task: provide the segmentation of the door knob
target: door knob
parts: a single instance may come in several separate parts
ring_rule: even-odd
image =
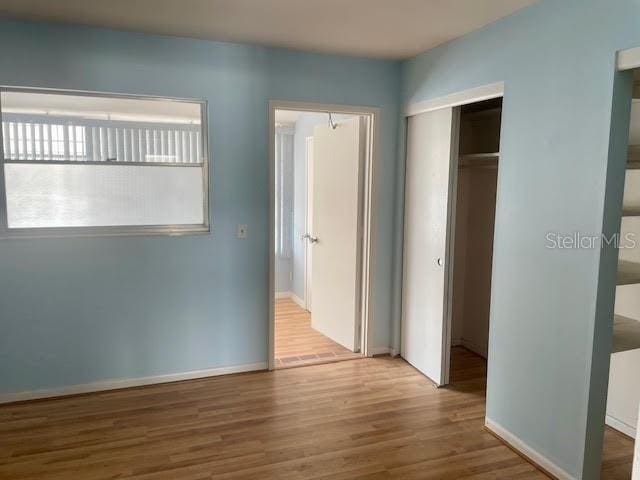
[[[305,234],[301,237],[304,241],[304,239],[308,239],[311,243],[316,243],[318,242],[318,238],[311,236],[313,235],[307,234]]]
[[[437,261],[438,266],[443,266],[443,262],[442,258],[438,258]]]

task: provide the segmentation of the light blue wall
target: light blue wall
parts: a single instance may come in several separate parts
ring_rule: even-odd
[[[377,228],[374,235],[379,255],[375,260],[373,328],[373,346],[389,345],[394,198],[399,87],[399,63],[299,53],[285,50],[76,27],[2,21],[0,25],[0,84],[6,84],[201,98],[209,101],[211,178],[212,235],[182,237],[137,237],[16,240],[0,242],[0,393],[82,383],[101,379],[136,377],[266,361],[268,321],[268,99],[280,99],[377,106],[382,108],[379,144]],[[249,238],[240,242],[234,235],[238,223],[248,224]]]
[[[473,33],[425,53],[403,65],[403,101],[416,102],[498,81],[506,81],[504,102],[493,271],[487,416],[568,472],[580,478],[597,478],[604,413],[604,389],[610,348],[615,264],[615,255],[603,253],[597,250],[550,250],[544,247],[546,232],[597,234],[615,229],[619,219],[624,148],[615,148],[609,158],[609,138],[614,87],[615,50],[640,46],[640,2],[636,0],[547,0]],[[616,141],[619,147],[628,121],[623,108],[615,109],[613,120],[618,126]],[[620,89],[628,88],[628,81],[620,77]],[[612,165],[607,186],[608,157]],[[603,217],[606,191],[607,209]]]

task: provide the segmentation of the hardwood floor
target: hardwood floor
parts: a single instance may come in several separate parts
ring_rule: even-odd
[[[68,480],[135,479],[181,480],[228,479],[326,480],[447,479],[545,479],[544,475],[483,429],[485,370],[484,360],[462,349],[455,349],[452,364],[453,386],[439,390],[400,358],[379,357],[276,371],[234,375],[19,404],[0,406],[0,478],[4,480]],[[617,464],[628,445],[624,441],[606,456]]]
[[[603,463],[601,471],[601,479],[605,480],[631,480],[632,476],[634,447],[634,441],[625,435],[607,426],[605,430],[603,457]]]
[[[302,308],[291,299],[278,299],[275,303],[275,362],[277,368],[297,366],[358,358],[363,357],[351,351],[315,330],[311,326],[311,314]]]

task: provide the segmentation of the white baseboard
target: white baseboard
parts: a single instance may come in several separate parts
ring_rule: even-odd
[[[578,480],[573,476],[532,448],[519,438],[495,422],[488,418],[485,419],[485,427],[496,435],[512,448],[528,459],[538,467],[541,468],[559,480]]]
[[[613,428],[632,438],[636,439],[636,428],[633,427],[607,414],[606,417],[605,424]]]
[[[134,387],[210,377],[230,374],[264,370],[268,368],[267,361],[248,364],[192,371],[180,373],[152,376],[129,379],[119,379],[105,380],[56,388],[44,389],[11,393],[0,393],[0,404],[39,399],[97,392]]]
[[[295,293],[287,291],[288,292],[276,292],[275,295],[275,299],[281,299],[288,298],[290,299],[300,306],[301,308],[306,309],[305,301],[296,295]]]
[[[298,304],[301,308],[306,309],[306,305],[304,300],[297,296],[295,293],[291,292],[290,297],[296,304]]]

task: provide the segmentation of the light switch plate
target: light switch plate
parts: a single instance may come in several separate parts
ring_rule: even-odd
[[[238,224],[237,227],[237,238],[240,239],[245,239],[247,238],[248,230],[248,226],[245,224]]]

